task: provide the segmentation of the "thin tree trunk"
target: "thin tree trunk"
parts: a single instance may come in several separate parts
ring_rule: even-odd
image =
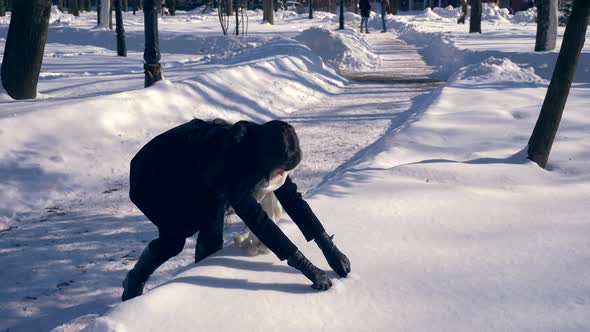
[[[481,33],[481,29],[482,7],[482,0],[472,0],[471,3],[470,27],[470,33]]]
[[[99,0],[100,6],[100,11],[98,11],[99,18],[98,19],[98,24],[104,27],[109,27],[110,11],[111,13],[110,4],[110,0]]]
[[[102,23],[102,1],[104,0],[97,0],[97,24],[99,27]]]
[[[398,0],[389,0],[389,13],[395,15],[397,15],[398,7]]]
[[[6,7],[4,1],[5,0],[0,0],[0,16],[5,16],[6,14]]]
[[[122,4],[121,5],[122,0],[115,0],[116,24],[117,48],[117,56],[127,57],[125,38],[125,33],[123,25]]]
[[[146,63],[144,64],[145,78],[145,87],[149,87],[158,81],[162,79],[162,74],[160,62],[161,57],[159,49],[158,32],[158,23],[157,6],[161,5],[158,0],[145,0],[143,4],[145,40],[144,59]]]
[[[271,24],[275,23],[274,22],[273,1],[274,0],[263,0],[263,22],[267,22]]]
[[[308,18],[311,19],[313,19],[313,0],[308,0],[309,14]]]
[[[572,11],[567,24],[560,51],[548,90],[538,119],[528,144],[528,158],[537,163],[540,167],[545,168],[547,163],[554,139],[556,135],[567,99],[581,51],[584,45],[587,28],[589,23],[590,3],[588,0],[574,0]]]
[[[36,99],[38,79],[42,63],[47,34],[52,0],[31,0],[14,2],[11,12],[11,19],[6,39],[3,59],[0,71],[2,84],[8,95],[15,99]]]
[[[226,12],[227,16],[232,16],[233,14],[233,1],[235,0],[226,0]]]
[[[537,30],[535,48],[537,52],[553,50],[556,46],[558,19],[558,0],[537,0]]]
[[[113,30],[113,0],[106,0],[110,2],[109,3],[110,8],[108,14],[108,28],[111,30]]]
[[[122,3],[122,10],[123,12],[127,12],[129,9],[128,0],[123,0]]]
[[[69,13],[77,17],[79,16],[79,13],[78,0],[70,0],[69,3],[68,13]]]
[[[345,28],[344,17],[344,0],[339,0],[339,7],[340,11],[339,16],[339,29],[342,30]]]

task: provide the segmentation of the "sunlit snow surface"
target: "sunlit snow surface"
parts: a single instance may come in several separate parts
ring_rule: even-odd
[[[455,24],[458,10],[442,9],[387,17],[392,33],[361,35],[356,32],[360,17],[347,12],[347,30],[337,32],[338,16],[317,12],[313,21],[289,12],[278,12],[274,25],[260,24],[261,12],[249,12],[248,37],[222,37],[216,14],[197,11],[159,19],[164,81],[143,90],[143,17],[125,14],[129,57],[116,57],[114,32],[95,28],[95,12],[77,18],[56,12],[52,17],[36,101],[14,101],[0,90],[0,285],[0,329],[18,331],[164,331],[224,330],[286,331],[585,331],[590,329],[590,171],[590,99],[589,46],[585,47],[546,171],[527,161],[523,152],[542,104],[557,52],[533,53],[536,27],[531,12],[513,16],[486,5],[481,34],[467,34],[468,26]],[[249,258],[232,246],[230,233],[242,225],[234,219],[226,227],[226,248],[195,266],[193,262],[194,239],[189,239],[183,252],[160,268],[148,283],[146,295],[119,305],[122,278],[157,231],[127,199],[128,161],[150,137],[194,117],[262,121],[277,118],[292,122],[301,137],[304,160],[293,176],[338,246],[352,259],[352,274],[344,280],[329,272],[335,286],[327,292],[314,292],[306,278],[271,254]],[[421,82],[349,82],[338,73],[403,72],[404,78],[413,71],[399,65],[409,63]],[[315,243],[307,243],[286,215],[280,226],[315,265],[330,271]],[[428,66],[405,48],[385,48],[389,38],[392,46],[401,41],[415,45]],[[0,47],[3,51],[9,19],[0,17]],[[379,32],[381,19],[377,14],[370,21],[371,32]],[[424,74],[447,83],[425,83]]]

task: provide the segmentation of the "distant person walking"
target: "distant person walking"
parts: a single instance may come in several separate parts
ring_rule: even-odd
[[[362,34],[363,30],[363,24],[365,29],[366,33],[369,33],[368,28],[368,20],[370,16],[371,6],[369,0],[359,0],[359,7],[361,14],[361,24],[360,31]]]
[[[386,21],[386,17],[389,11],[389,5],[388,0],[381,0],[381,15],[382,19],[383,29],[382,33],[383,33],[387,32]]]

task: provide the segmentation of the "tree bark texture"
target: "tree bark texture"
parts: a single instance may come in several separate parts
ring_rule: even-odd
[[[271,24],[274,24],[274,17],[273,4],[273,0],[263,0],[263,22],[267,22]]]
[[[482,7],[482,0],[472,0],[471,3],[470,27],[469,33],[481,33],[481,29]]]
[[[68,13],[78,17],[79,15],[79,13],[78,0],[70,0],[69,2]]]
[[[127,57],[125,38],[125,33],[123,24],[122,5],[122,0],[113,0],[115,1],[116,22],[117,56]]]
[[[397,15],[398,7],[398,0],[389,0],[389,13],[395,15]]]
[[[42,63],[47,34],[52,0],[30,0],[28,1],[15,1],[11,12],[11,19],[6,39],[4,54],[0,71],[2,84],[8,95],[15,99],[36,99],[38,79]]]
[[[549,51],[555,49],[557,36],[558,16],[558,0],[536,0],[537,8],[537,30],[535,48],[535,52]]]
[[[146,63],[144,64],[145,78],[145,87],[149,87],[158,81],[162,79],[162,73],[159,61],[161,57],[159,49],[158,32],[158,23],[157,7],[161,5],[158,0],[145,0],[143,4],[144,20],[145,40],[144,59]]]
[[[547,164],[554,139],[556,135],[567,99],[582,49],[584,45],[587,28],[589,23],[590,5],[590,1],[586,0],[574,0],[572,11],[567,25],[559,54],[549,87],[539,116],[528,144],[528,158],[537,163],[540,167],[545,168]]]
[[[339,7],[340,11],[339,16],[339,29],[342,30],[344,29],[344,0],[339,0]]]

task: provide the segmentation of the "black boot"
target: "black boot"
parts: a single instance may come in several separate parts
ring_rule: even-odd
[[[350,262],[348,258],[336,247],[332,240],[334,235],[330,236],[324,232],[316,237],[315,241],[318,245],[322,251],[326,259],[330,266],[336,273],[342,277],[346,277],[351,270],[350,266]]]
[[[221,241],[211,241],[203,240],[200,236],[197,241],[195,252],[195,263],[199,262],[205,258],[222,249],[223,245],[223,238],[221,238]]]
[[[157,268],[163,264],[166,260],[156,257],[151,251],[148,245],[143,251],[138,261],[135,265],[133,269],[129,271],[123,282],[123,288],[122,301],[128,300],[143,294],[144,285],[150,276]]]

